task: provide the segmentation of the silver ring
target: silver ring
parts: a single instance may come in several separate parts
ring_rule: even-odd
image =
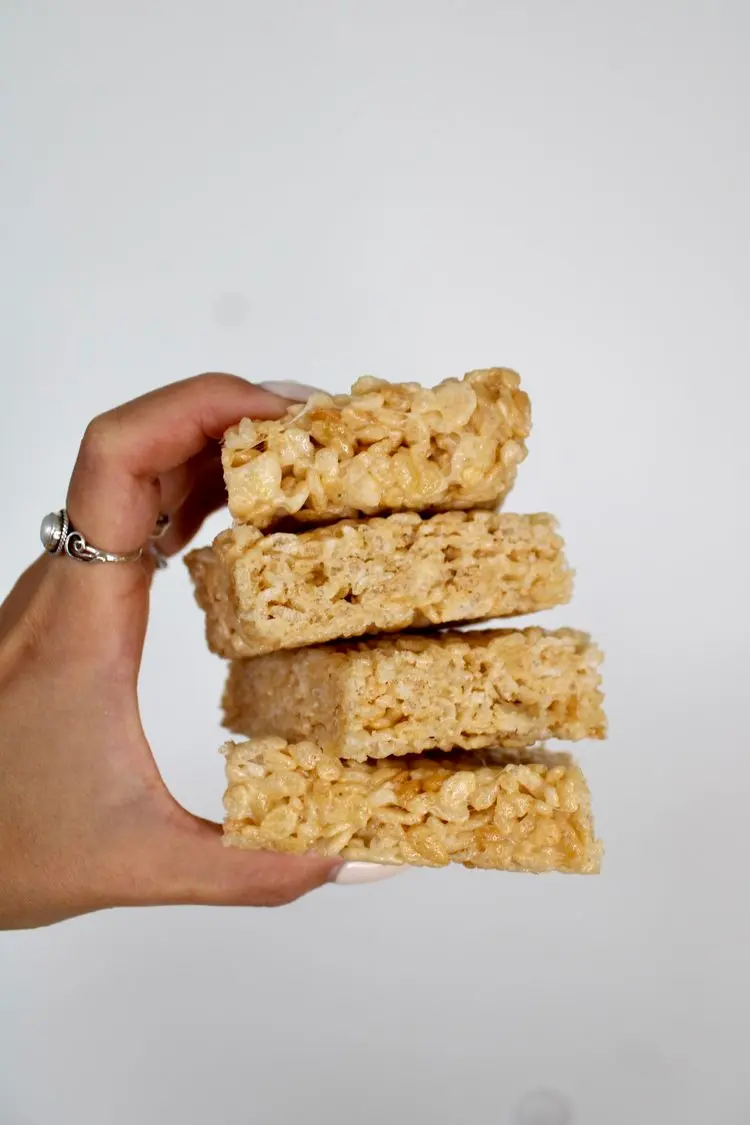
[[[153,561],[155,568],[160,570],[166,568],[168,564],[168,557],[161,551],[156,542],[154,542],[152,537],[147,546]]]
[[[119,554],[103,551],[88,543],[82,534],[73,527],[66,509],[50,513],[43,519],[40,529],[40,537],[44,550],[53,555],[66,555],[75,560],[88,563],[123,563],[137,561],[143,557],[144,547],[129,554]],[[153,556],[157,568],[161,569],[167,565],[166,558],[150,539],[147,547]],[[154,533],[155,538],[163,535],[169,524],[169,517],[160,514]]]

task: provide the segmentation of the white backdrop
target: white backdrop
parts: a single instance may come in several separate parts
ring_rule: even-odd
[[[5,1125],[149,1125],[227,1120],[275,1125],[430,1121],[440,1125],[616,1125],[750,1121],[746,1055],[750,924],[747,825],[750,760],[741,709],[748,668],[747,559],[750,8],[745,2],[522,0],[267,0],[2,0],[0,7],[1,156],[0,479],[4,480],[2,589],[35,553],[38,518],[62,500],[78,440],[90,415],[154,386],[207,368],[344,389],[362,372],[430,382],[482,365],[515,365],[533,398],[536,432],[509,508],[558,513],[579,578],[575,602],[545,621],[591,629],[605,647],[611,741],[581,748],[608,857],[599,880],[414,871],[380,886],[325,890],[283,911],[170,909],[96,915],[44,931],[0,935],[0,1122]],[[158,576],[142,689],[144,718],[159,763],[178,798],[202,814],[219,815],[223,782],[217,704],[223,668],[207,651],[183,566]]]

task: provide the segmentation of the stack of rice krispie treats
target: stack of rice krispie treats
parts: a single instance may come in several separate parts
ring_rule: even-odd
[[[187,557],[211,650],[230,661],[224,704],[224,724],[246,741],[226,743],[225,842],[231,846],[317,853],[382,863],[584,873],[598,871],[602,849],[594,834],[588,788],[578,765],[567,755],[546,752],[544,741],[605,737],[598,650],[586,634],[572,629],[506,628],[459,630],[458,625],[531,613],[569,602],[573,580],[553,517],[498,512],[525,457],[531,420],[529,400],[513,371],[493,367],[428,389],[367,378],[357,381],[350,395],[316,394],[275,422],[243,421],[224,435],[223,462],[233,527]]]

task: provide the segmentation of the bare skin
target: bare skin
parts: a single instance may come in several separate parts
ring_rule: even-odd
[[[0,609],[0,929],[37,927],[100,909],[122,905],[193,904],[265,906],[287,903],[330,880],[342,865],[336,860],[235,851],[221,847],[221,827],[191,815],[174,800],[162,781],[140,722],[137,681],[147,623],[153,565],[149,561],[90,566],[62,557],[43,556],[24,573]],[[73,525],[100,549],[125,554],[146,543],[161,511],[173,520],[160,545],[166,555],[180,551],[224,497],[216,439],[241,417],[278,418],[289,402],[230,375],[204,375],[159,390],[96,418],[86,430],[70,484],[67,505]]]

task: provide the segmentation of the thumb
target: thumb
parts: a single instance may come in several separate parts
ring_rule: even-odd
[[[161,905],[180,904],[242,906],[276,906],[290,903],[308,892],[334,880],[343,863],[340,859],[243,850],[223,846],[221,825],[193,816],[180,807],[163,828],[149,863],[150,901]]]

